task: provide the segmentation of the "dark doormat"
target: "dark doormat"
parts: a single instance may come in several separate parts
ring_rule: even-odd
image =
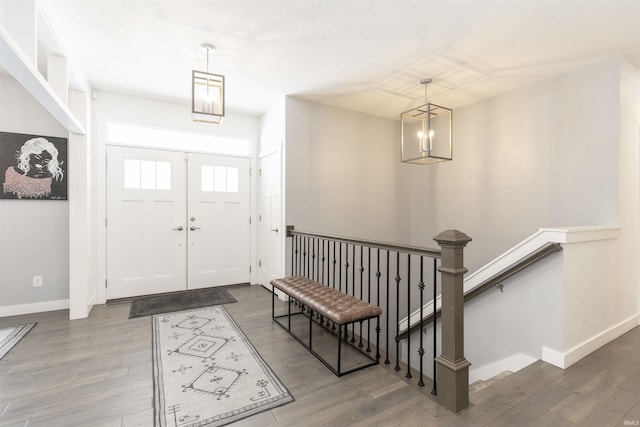
[[[129,318],[132,318],[156,314],[171,312],[222,304],[234,303],[238,301],[225,289],[217,287],[194,290],[180,291],[166,294],[147,296],[134,299],[131,303]]]

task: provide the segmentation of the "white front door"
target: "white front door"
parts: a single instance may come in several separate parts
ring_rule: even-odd
[[[188,183],[189,200],[188,205],[188,285],[190,289],[245,282],[249,281],[250,252],[247,243],[250,239],[250,160],[245,158],[235,158],[198,154],[189,154]]]
[[[286,230],[282,230],[281,199],[281,159],[280,150],[260,158],[260,198],[261,196],[259,229],[260,237],[259,269],[260,283],[268,289],[272,289],[270,280],[283,276],[282,257],[282,244]]]
[[[185,216],[186,210],[186,199],[184,195],[186,183],[185,157],[183,153],[155,150],[115,147],[108,147],[107,236],[107,294],[109,299],[186,289],[186,248],[187,236]]]
[[[107,198],[107,298],[110,299],[245,282],[250,280],[250,200],[249,159],[124,147],[108,147]]]

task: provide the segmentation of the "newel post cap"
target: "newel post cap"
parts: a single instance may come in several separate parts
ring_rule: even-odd
[[[450,229],[442,232],[438,235],[432,238],[441,245],[445,244],[447,245],[460,246],[464,247],[469,242],[473,239],[461,231],[457,230]]]

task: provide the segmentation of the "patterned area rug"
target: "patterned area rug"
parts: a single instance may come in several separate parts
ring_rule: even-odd
[[[36,323],[30,323],[26,324],[21,324],[17,326],[13,327],[5,328],[0,328],[0,360],[25,336],[35,327]]]
[[[153,344],[154,410],[155,426],[169,427],[186,426],[196,427],[225,425],[294,400],[289,392],[257,352],[222,305],[157,315],[152,318]]]

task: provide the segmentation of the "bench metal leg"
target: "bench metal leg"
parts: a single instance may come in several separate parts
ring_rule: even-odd
[[[338,347],[337,368],[337,375],[341,377],[341,351],[342,345],[341,347],[342,339],[342,325],[339,325],[339,332],[337,337],[338,341]],[[345,324],[345,328],[347,327]]]
[[[380,329],[381,331],[380,324],[380,316],[379,316],[375,319],[377,319],[376,324],[376,356],[375,354],[376,361],[379,361],[380,357],[379,347],[380,349],[379,343]]]
[[[288,302],[288,330],[290,333],[291,329],[291,304],[292,302],[291,297],[287,296]]]
[[[271,303],[272,307],[272,319],[275,320],[275,288],[272,288],[272,299]]]
[[[309,349],[312,350],[312,333],[313,315],[313,310],[309,309]]]

